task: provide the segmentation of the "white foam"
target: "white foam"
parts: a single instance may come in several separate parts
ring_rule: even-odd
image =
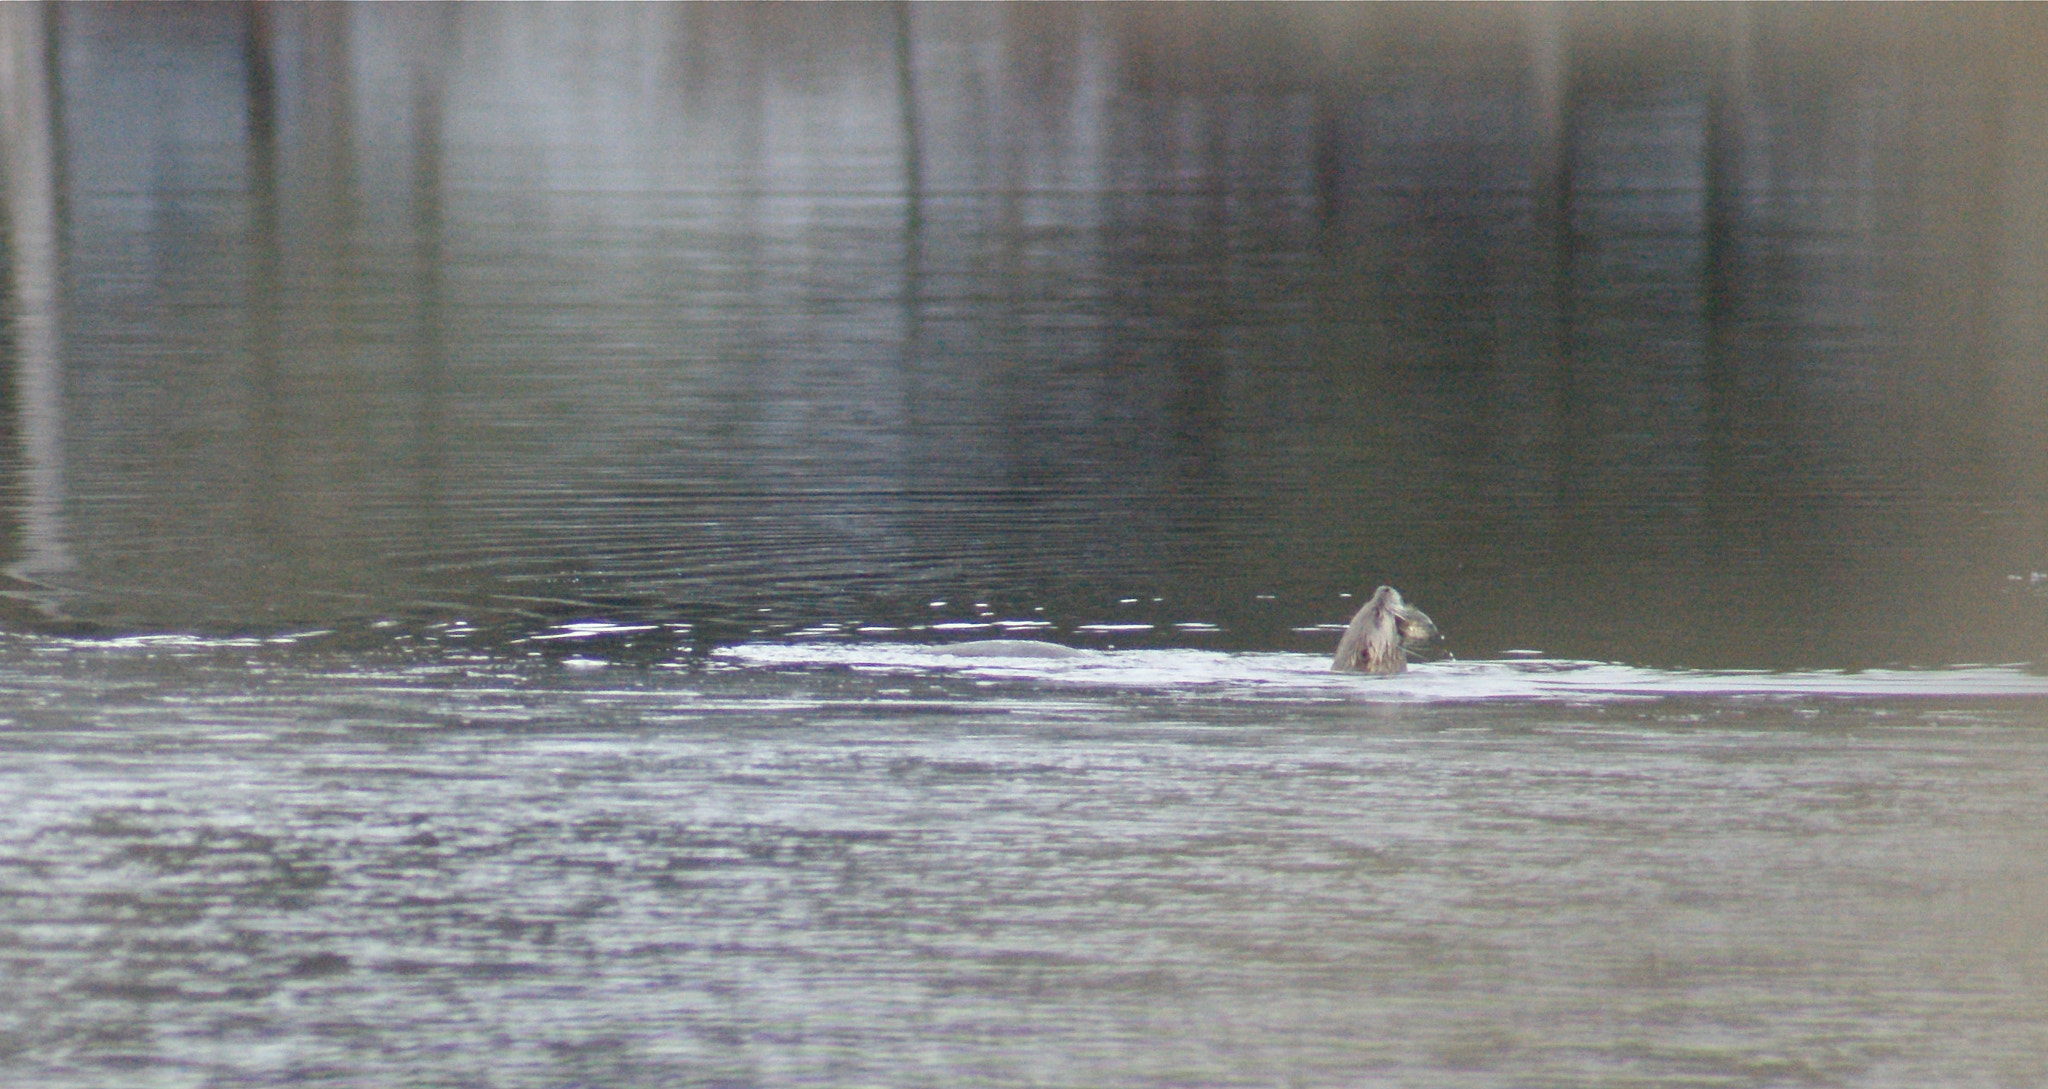
[[[1212,690],[1220,694],[1399,702],[1500,700],[1589,701],[1685,696],[2048,698],[2048,677],[2017,666],[1970,666],[1945,669],[1787,672],[1662,670],[1600,662],[1518,657],[1512,660],[1417,663],[1403,674],[1384,677],[1332,673],[1325,656],[1296,653],[1224,652],[1188,649],[1090,651],[1071,657],[971,656],[932,646],[890,643],[753,644],[722,648],[714,656],[741,667],[848,667],[866,670],[957,673],[980,677],[1128,689]]]

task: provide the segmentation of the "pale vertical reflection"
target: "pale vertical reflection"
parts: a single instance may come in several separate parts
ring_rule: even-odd
[[[2008,476],[2004,492],[2012,497],[2013,519],[2011,541],[2048,542],[2048,404],[2048,202],[2040,199],[2042,178],[2048,177],[2048,54],[2036,44],[2048,39],[2048,12],[2035,5],[2002,10],[2010,32],[1992,106],[2000,120],[1994,145],[1999,160],[1990,165],[1996,223],[1986,241],[1993,295],[1991,304],[1994,395],[1991,399]],[[2040,588],[2031,558],[2014,557],[2027,568],[2010,571],[2009,576]]]
[[[905,205],[903,254],[904,358],[909,362],[921,348],[924,245],[923,231],[924,177],[922,139],[916,72],[913,13],[908,0],[896,0],[892,3],[893,25],[903,143],[903,188]]]
[[[20,558],[7,573],[29,582],[73,568],[63,521],[64,491],[62,385],[63,374],[59,321],[58,221],[46,11],[43,4],[0,4],[0,165],[7,219],[12,322],[15,333],[15,377],[23,460]],[[46,598],[37,604],[52,610],[55,603]]]

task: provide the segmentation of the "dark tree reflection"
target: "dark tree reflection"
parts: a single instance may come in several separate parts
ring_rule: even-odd
[[[1824,664],[2040,656],[2048,533],[2048,225],[2037,196],[2048,173],[2048,21],[2035,8],[1730,5],[905,5],[73,7],[11,11],[5,22],[10,397],[0,525],[21,598],[106,627],[260,627],[461,616],[518,627],[569,612],[663,617],[711,639],[827,623],[915,627],[939,599],[1079,623],[1217,624],[1223,645],[1319,647],[1353,594],[1391,580],[1443,622],[1463,655],[1531,644],[1558,653],[1684,664]]]

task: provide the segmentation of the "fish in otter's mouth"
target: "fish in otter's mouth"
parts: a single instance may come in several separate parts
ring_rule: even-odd
[[[1403,672],[1406,668],[1407,649],[1427,644],[1439,634],[1432,620],[1422,611],[1407,604],[1396,589],[1383,585],[1378,587],[1371,598],[1353,617],[1337,648],[1332,667],[1333,671],[1390,674]]]

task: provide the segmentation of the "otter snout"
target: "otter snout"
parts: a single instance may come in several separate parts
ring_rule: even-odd
[[[1439,630],[1427,614],[1405,602],[1395,588],[1382,585],[1352,619],[1336,650],[1332,668],[1336,672],[1360,672],[1384,675],[1406,671],[1408,648],[1424,645],[1439,636]]]

